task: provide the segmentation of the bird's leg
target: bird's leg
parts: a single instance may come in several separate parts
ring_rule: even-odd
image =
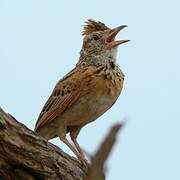
[[[77,141],[75,137],[75,139],[72,138],[72,142],[73,142],[80,155],[80,159],[81,158],[84,165],[86,166],[90,165],[89,164],[87,160],[84,155],[84,154]]]
[[[71,139],[79,153],[83,155],[84,157],[84,154],[82,150],[79,145],[79,143],[78,143],[76,138],[71,138]]]
[[[66,137],[67,136],[62,136],[64,137],[59,137],[61,141],[67,145],[72,151],[81,162],[86,166],[88,164],[85,164],[84,159],[82,156],[74,147],[68,140]]]
[[[77,157],[79,157],[79,153],[68,140],[66,137],[67,136],[62,136],[64,137],[60,137],[60,140],[68,146]]]
[[[72,131],[71,129],[70,135],[71,139],[75,146],[78,152],[80,153],[81,157],[86,165],[88,165],[88,162],[84,155],[84,154],[81,148],[80,147],[79,143],[77,141],[77,137],[79,133],[80,129],[73,129]]]

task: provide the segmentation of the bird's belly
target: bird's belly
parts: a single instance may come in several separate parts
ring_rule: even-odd
[[[70,108],[65,112],[63,114],[61,118],[61,121],[63,118],[66,122],[67,126],[82,126],[90,122],[95,120],[111,107],[114,104],[118,97],[120,93],[121,89],[117,89],[114,93],[105,93],[103,89],[101,90],[103,91],[97,91],[95,88],[92,92],[79,98],[79,100]]]
[[[107,97],[103,97],[98,100],[94,99],[83,99],[79,101],[79,105],[75,106],[71,109],[71,113],[75,115],[73,116],[75,117],[68,119],[67,124],[74,125],[83,125],[96,119],[102,114],[113,104],[112,100],[111,100]]]

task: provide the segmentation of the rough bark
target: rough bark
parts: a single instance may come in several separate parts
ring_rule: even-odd
[[[100,148],[92,159],[92,163],[88,169],[82,166],[80,162],[76,158],[72,157],[65,153],[58,147],[46,141],[44,138],[40,137],[35,133],[19,122],[14,118],[10,115],[6,113],[0,108],[0,179],[7,180],[17,179],[18,180],[47,180],[51,179],[64,180],[104,180],[105,178],[103,168],[105,161],[115,141],[115,137],[118,131],[122,125],[117,125],[112,128],[111,131],[100,147]]]

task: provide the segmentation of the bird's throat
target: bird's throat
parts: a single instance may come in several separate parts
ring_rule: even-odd
[[[78,63],[79,65],[79,63],[83,63],[87,65],[93,65],[97,66],[102,65],[106,65],[110,63],[116,64],[117,52],[117,48],[113,48],[113,49],[105,51],[101,53],[96,53],[84,51],[81,51],[80,56]]]

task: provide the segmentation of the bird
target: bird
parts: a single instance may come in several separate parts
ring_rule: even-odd
[[[117,40],[115,39],[118,33],[128,25],[122,25],[115,28],[110,28],[103,23],[89,18],[85,23],[82,33],[83,39],[82,47],[80,51],[80,56],[78,61],[74,68],[62,78],[58,81],[38,117],[35,127],[35,132],[46,139],[47,141],[56,137],[59,137],[61,141],[67,145],[80,161],[83,165],[87,165],[88,162],[77,140],[80,130],[86,125],[94,121],[111,108],[118,98],[119,97],[123,87],[124,78],[124,74],[117,63],[117,51],[119,46],[129,41],[130,40]],[[67,134],[70,134],[71,141],[67,139]]]

